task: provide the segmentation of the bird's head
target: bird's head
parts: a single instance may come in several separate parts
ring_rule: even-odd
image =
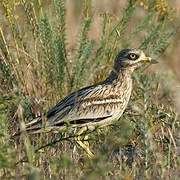
[[[158,62],[150,57],[147,57],[142,50],[138,49],[124,49],[120,51],[115,60],[114,67],[115,70],[118,71],[122,68],[128,68],[133,71],[135,69],[136,69],[144,64],[150,63],[148,64],[154,64]]]

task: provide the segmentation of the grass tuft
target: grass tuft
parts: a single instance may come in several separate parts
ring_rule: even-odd
[[[119,49],[126,47],[139,47],[153,57],[160,57],[175,38],[179,30],[179,18],[166,0],[161,1],[149,0],[128,0],[123,10],[115,15],[103,10],[101,14],[96,12],[94,1],[85,0],[77,7],[76,12],[80,12],[81,16],[79,31],[76,38],[76,43],[72,45],[67,31],[69,27],[67,19],[69,10],[68,1],[60,0],[54,0],[50,2],[38,0],[39,1],[15,0],[11,1],[3,0],[0,6],[1,11],[0,26],[0,144],[0,179],[13,179],[20,178],[37,179],[41,178],[48,179],[72,179],[76,178],[81,179],[163,179],[171,178],[178,179],[180,162],[179,155],[179,141],[180,117],[176,110],[172,94],[167,85],[167,79],[162,81],[161,74],[150,72],[141,69],[133,75],[134,82],[133,91],[128,107],[120,120],[111,126],[91,133],[89,141],[92,149],[97,154],[95,159],[87,159],[83,150],[77,147],[72,137],[65,132],[55,135],[51,133],[43,133],[37,136],[30,136],[24,131],[19,139],[12,140],[10,136],[19,129],[23,130],[25,124],[37,116],[45,114],[49,107],[56,103],[60,99],[69,93],[81,87],[103,80],[108,72]],[[97,39],[92,38],[93,24],[97,19],[100,20]]]

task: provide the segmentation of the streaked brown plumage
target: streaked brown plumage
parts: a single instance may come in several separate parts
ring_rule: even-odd
[[[58,103],[52,108],[48,111],[47,116],[48,121],[47,122],[46,127],[57,128],[62,128],[68,124],[71,124],[71,127],[97,126],[103,126],[111,124],[114,120],[118,120],[124,111],[126,107],[130,97],[132,89],[132,80],[131,76],[133,71],[145,63],[149,62],[153,62],[150,57],[146,57],[142,51],[137,49],[123,49],[118,55],[115,60],[113,68],[110,74],[107,79],[95,85],[84,88],[72,93],[66,97]],[[32,131],[41,128],[41,124],[39,120],[35,120],[26,125],[28,131]]]
[[[113,68],[107,79],[95,85],[83,88],[77,91],[72,93],[59,102],[47,112],[47,120],[46,127],[52,129],[61,129],[65,127],[69,124],[72,125],[69,127],[76,127],[81,128],[86,127],[87,129],[91,128],[107,126],[113,123],[113,121],[118,120],[121,116],[125,109],[129,101],[132,89],[132,79],[131,77],[134,70],[146,63],[151,63],[156,62],[149,57],[146,57],[142,50],[136,49],[123,49],[117,56],[114,63]],[[26,125],[27,131],[34,132],[39,132],[39,129],[41,129],[41,119],[36,119]]]

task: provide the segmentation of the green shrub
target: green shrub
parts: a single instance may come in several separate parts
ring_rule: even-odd
[[[3,0],[0,6],[2,10],[0,22],[0,138],[0,178],[22,178],[37,179],[41,176],[45,178],[65,179],[83,178],[92,179],[101,178],[114,179],[139,178],[143,177],[149,179],[160,178],[164,179],[168,175],[178,177],[178,168],[180,160],[177,156],[177,147],[179,123],[179,118],[174,109],[173,101],[169,92],[160,84],[161,77],[153,73],[147,75],[142,68],[134,75],[134,88],[132,97],[127,110],[119,121],[110,127],[95,132],[90,135],[90,143],[97,155],[95,159],[89,160],[81,149],[77,149],[73,140],[63,141],[61,136],[59,142],[52,142],[54,138],[59,138],[47,133],[44,137],[38,136],[33,139],[24,133],[19,141],[11,142],[10,136],[16,130],[37,115],[42,114],[53,104],[68,93],[83,86],[97,82],[105,78],[118,51],[122,48],[135,46],[142,49],[151,56],[158,57],[164,52],[176,34],[179,27],[177,19],[173,9],[164,1],[146,0],[148,1],[129,0],[120,15],[116,17],[106,12],[101,13],[101,31],[98,40],[93,40],[89,35],[94,19],[93,14],[93,8],[91,0],[83,0],[80,29],[75,48],[71,50],[68,45],[68,35],[66,31],[66,14],[67,8],[63,0],[43,1],[16,0],[11,1]],[[141,9],[144,15],[137,20],[136,16]],[[51,143],[44,146],[47,142]]]

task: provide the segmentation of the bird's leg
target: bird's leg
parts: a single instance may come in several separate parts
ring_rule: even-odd
[[[90,150],[88,141],[84,142],[82,142],[81,136],[84,132],[88,130],[88,128],[86,127],[82,127],[77,134],[77,137],[75,139],[76,141],[79,145],[80,146],[86,151],[89,158],[93,158],[94,156],[94,155]],[[87,134],[83,140],[87,140],[88,139],[88,135]]]

